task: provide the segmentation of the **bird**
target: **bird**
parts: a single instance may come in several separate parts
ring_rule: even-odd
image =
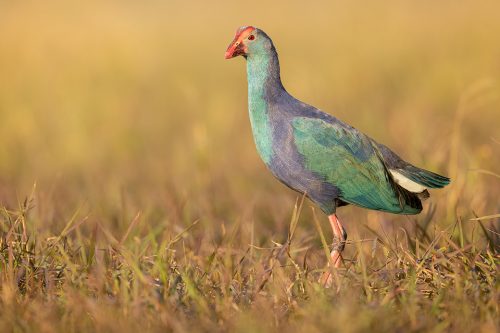
[[[450,183],[450,178],[415,166],[405,161],[389,148],[373,139],[337,118],[297,99],[287,92],[281,80],[278,54],[271,38],[262,30],[253,26],[243,26],[237,29],[235,36],[225,52],[225,60],[241,56],[246,59],[248,90],[248,110],[253,136],[257,151],[266,166],[277,179],[290,188],[304,195],[322,210],[328,217],[333,234],[333,244],[329,262],[335,268],[340,268],[343,262],[342,253],[345,247],[347,236],[346,230],[337,215],[337,208],[349,204],[368,209],[396,214],[413,215],[422,212],[422,201],[430,196],[428,190],[442,188]],[[331,270],[326,270],[319,281],[329,286],[332,282]]]

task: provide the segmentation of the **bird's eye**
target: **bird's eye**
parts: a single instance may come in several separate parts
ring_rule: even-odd
[[[254,40],[255,38],[255,36],[253,35],[251,35],[247,38],[250,40]]]

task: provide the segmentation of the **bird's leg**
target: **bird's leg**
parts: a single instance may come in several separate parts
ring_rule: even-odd
[[[330,252],[331,260],[328,264],[329,267],[331,262],[334,268],[340,268],[342,261],[342,253],[344,249],[347,238],[347,234],[344,228],[335,214],[328,216],[333,233],[333,247],[331,253]],[[320,278],[320,282],[329,287],[332,283],[332,278],[331,273],[328,271],[323,273],[322,277]]]
[[[329,215],[329,220],[331,225],[334,237],[333,240],[333,247],[331,253],[332,262],[335,268],[339,268],[342,262],[342,253],[345,247],[345,243],[347,238],[347,234],[344,228],[335,214]]]

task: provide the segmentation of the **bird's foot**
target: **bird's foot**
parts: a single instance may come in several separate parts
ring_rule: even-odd
[[[330,263],[334,264],[333,265],[333,269],[337,269],[341,266],[342,262],[342,258],[341,253],[339,250],[335,249],[331,252],[331,260],[328,264],[327,269],[325,272],[323,272],[318,282],[326,288],[330,288],[333,286],[334,282],[334,274],[333,276],[332,271],[330,268]],[[337,287],[337,291],[341,290],[340,289],[340,283]]]

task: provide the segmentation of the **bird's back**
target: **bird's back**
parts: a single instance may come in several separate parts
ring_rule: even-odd
[[[270,125],[273,132],[273,156],[268,165],[275,176],[288,186],[300,192],[305,193],[327,213],[333,212],[339,203],[349,203],[371,209],[403,214],[416,214],[423,208],[417,195],[406,190],[395,183],[375,142],[367,136],[336,118],[296,99],[285,93],[279,100],[269,105]]]

